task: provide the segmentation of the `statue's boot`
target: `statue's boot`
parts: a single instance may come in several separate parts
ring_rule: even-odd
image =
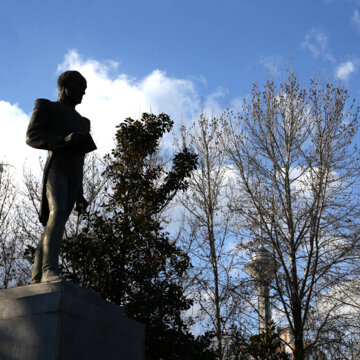
[[[42,283],[59,282],[64,280],[64,278],[63,277],[59,275],[57,271],[55,271],[48,269],[50,270],[47,270],[43,273],[41,281]]]
[[[42,276],[42,268],[43,240],[43,235],[42,235],[37,247],[35,254],[34,263],[32,273],[32,282],[33,284],[38,283],[40,283]]]
[[[42,267],[42,275],[41,282],[49,282],[62,281],[63,279],[58,272],[58,262],[60,251],[62,238],[64,230],[65,223],[67,219],[67,215],[66,212],[59,211],[55,211],[50,214],[49,219],[44,233],[43,242]]]

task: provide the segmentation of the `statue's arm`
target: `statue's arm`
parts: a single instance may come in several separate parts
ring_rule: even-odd
[[[77,194],[75,211],[80,215],[84,213],[89,205],[88,201],[84,198],[83,179],[82,179],[78,194]],[[86,131],[89,135],[90,133],[90,122],[87,118],[86,120],[86,127],[87,127]],[[92,138],[90,136],[90,138],[92,142]],[[94,143],[95,149],[96,147]],[[94,150],[93,148],[91,151]]]
[[[84,197],[84,196],[83,177],[82,175],[81,183],[77,196],[76,201],[76,205],[75,210],[80,214],[84,213],[88,205],[88,203]],[[90,132],[90,122],[88,119],[87,126],[87,131]]]
[[[79,214],[83,214],[86,210],[89,204],[87,200],[84,198],[83,189],[83,185],[81,185],[80,188],[76,201],[75,211]]]
[[[44,99],[38,99],[35,103],[35,107],[29,123],[26,135],[26,143],[30,146],[38,149],[53,150],[60,145],[64,143],[64,138],[61,136],[52,135],[48,133],[47,128],[50,120],[51,112],[51,101]]]

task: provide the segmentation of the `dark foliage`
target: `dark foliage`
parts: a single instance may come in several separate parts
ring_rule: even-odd
[[[87,224],[78,235],[68,239],[63,245],[63,256],[71,266],[71,271],[64,271],[64,275],[73,281],[101,293],[103,297],[117,304],[124,306],[128,316],[146,324],[146,359],[215,359],[215,354],[210,348],[211,334],[196,338],[191,334],[181,315],[183,311],[189,309],[192,304],[191,300],[185,297],[181,281],[190,265],[188,256],[175,244],[163,230],[158,215],[174,197],[177,191],[186,189],[187,185],[186,179],[196,167],[196,156],[186,148],[174,155],[171,170],[167,171],[154,161],[162,136],[172,128],[173,123],[166,114],[154,115],[145,113],[140,120],[127,119],[119,125],[116,135],[116,146],[111,155],[106,156],[107,166],[103,175],[109,178],[112,188],[101,212],[89,217]]]
[[[287,360],[288,356],[283,350],[283,344],[281,339],[279,335],[276,331],[274,323],[270,322],[264,332],[260,334],[252,336],[250,339],[250,343],[247,349],[247,353],[255,360]]]

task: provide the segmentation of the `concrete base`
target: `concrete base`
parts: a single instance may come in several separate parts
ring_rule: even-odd
[[[145,329],[144,325],[125,317],[123,309],[102,299],[98,294],[94,292],[68,282],[57,282],[57,283],[29,285],[0,291],[0,360],[116,360],[143,360]]]

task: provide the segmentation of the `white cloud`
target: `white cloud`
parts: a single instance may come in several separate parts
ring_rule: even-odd
[[[314,57],[314,58],[323,57],[329,61],[334,62],[335,60],[331,53],[329,49],[328,42],[328,38],[326,34],[322,30],[318,29],[313,29],[306,34],[305,39],[302,44],[302,48],[303,47],[310,50]]]
[[[360,12],[356,9],[355,9],[351,17],[351,23],[355,29],[357,33],[360,33]]]
[[[351,279],[340,282],[333,286],[328,293],[323,295],[318,301],[317,305],[320,312],[325,316],[327,312],[331,312],[335,315],[342,315],[343,317],[352,318],[358,319],[359,315],[360,303],[360,292],[359,294],[360,286],[359,279]]]
[[[58,73],[72,68],[82,73],[88,82],[88,88],[82,104],[77,107],[79,112],[91,120],[93,135],[101,154],[108,152],[113,146],[113,139],[115,132],[115,126],[128,117],[138,118],[142,112],[152,112],[157,113],[164,112],[170,115],[177,124],[181,121],[185,122],[197,116],[201,108],[201,101],[196,91],[193,81],[168,77],[164,71],[156,70],[140,80],[121,74],[113,77],[110,73],[117,69],[118,64],[114,62],[102,62],[92,59],[84,59],[75,51],[70,51],[65,57],[64,62],[58,66]]]
[[[340,64],[336,69],[336,77],[339,79],[346,81],[349,79],[350,74],[351,74],[357,71],[358,61],[350,61],[350,60]]]
[[[23,165],[25,162],[28,167],[38,166],[38,155],[31,151],[25,142],[25,135],[29,120],[29,115],[25,114],[18,106],[17,104],[11,104],[8,102],[0,100],[0,162],[8,163],[13,167],[18,170],[21,175]]]
[[[259,63],[265,67],[270,73],[274,75],[279,73],[279,67],[281,63],[281,57],[279,56],[268,56],[266,57],[261,57]]]
[[[101,61],[81,57],[77,51],[73,50],[66,54],[64,60],[57,68],[58,73],[70,69],[78,70],[84,75],[88,83],[88,88],[82,104],[76,108],[80,113],[91,120],[93,135],[101,156],[113,148],[114,143],[115,127],[127,117],[139,118],[142,112],[168,113],[175,122],[175,128],[182,123],[186,123],[199,115],[201,108],[201,99],[196,90],[194,81],[169,77],[164,71],[155,70],[140,80],[118,72],[118,63],[113,61]],[[30,114],[27,114],[15,104],[0,100],[0,161],[6,161],[18,169],[20,174],[25,161],[27,167],[31,167],[36,173],[40,171],[38,159],[41,155],[46,157],[46,152],[29,148],[25,143],[25,136]],[[213,110],[218,110],[217,98],[221,101],[221,97],[217,91],[215,94],[205,98],[204,102],[208,108],[213,105],[214,109],[206,108],[209,113]],[[54,93],[56,94],[56,84],[54,84]],[[54,94],[49,94],[50,99]]]
[[[205,101],[204,106],[205,113],[209,116],[215,116],[220,117],[224,109],[221,104],[223,103],[226,98],[226,93],[225,89],[219,87],[216,91],[208,96]]]

